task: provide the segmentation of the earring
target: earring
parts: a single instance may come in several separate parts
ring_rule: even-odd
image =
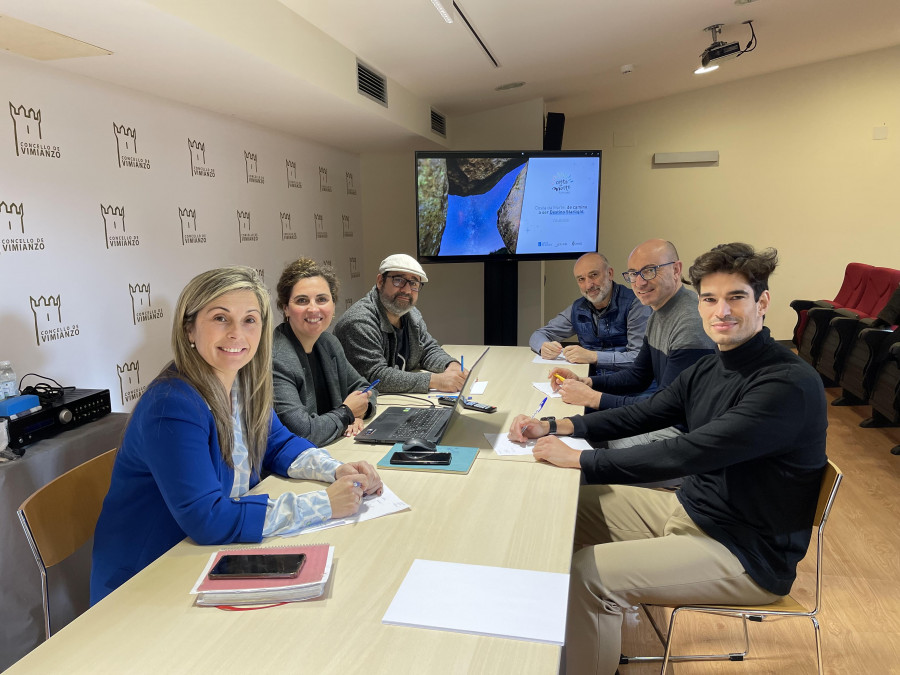
[[[194,342],[190,342],[190,347],[191,349],[195,349],[195,344]]]

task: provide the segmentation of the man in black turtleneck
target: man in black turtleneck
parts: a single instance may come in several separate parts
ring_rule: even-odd
[[[534,457],[559,466],[581,468],[588,485],[581,487],[575,537],[577,551],[573,557],[566,637],[567,673],[615,673],[621,649],[622,610],[643,603],[696,603],[763,604],[788,593],[796,575],[796,565],[806,554],[824,465],[827,418],[823,388],[815,370],[773,340],[763,322],[770,300],[767,280],[777,263],[775,250],[757,252],[745,243],[724,244],[700,256],[688,272],[699,297],[699,311],[707,334],[718,345],[718,353],[701,359],[651,398],[633,405],[547,423],[519,415],[510,429],[510,439],[537,438]],[[569,434],[597,441],[628,436],[681,423],[688,431],[682,436],[618,450],[573,451],[551,435]],[[678,493],[669,493],[621,484],[663,480],[686,475]]]

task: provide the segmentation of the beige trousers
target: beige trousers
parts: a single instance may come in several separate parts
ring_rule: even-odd
[[[760,587],[747,575],[738,559],[723,546],[702,532],[687,515],[674,493],[629,486],[586,485],[581,487],[575,533],[576,552],[572,561],[566,634],[566,675],[598,674],[609,675],[615,673],[620,658],[623,611],[642,603],[715,603],[760,604],[771,602],[778,597]]]

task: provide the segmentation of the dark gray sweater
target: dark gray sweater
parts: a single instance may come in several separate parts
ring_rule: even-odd
[[[398,347],[396,335],[380,300],[377,287],[373,288],[344,313],[334,327],[334,334],[340,340],[347,358],[357,371],[371,382],[381,379],[377,389],[383,393],[397,392],[428,393],[431,372],[442,373],[455,359],[445,352],[429,333],[419,310],[413,307],[403,318],[409,329],[409,357],[404,371],[394,366]],[[423,372],[408,372],[419,369]]]
[[[369,384],[349,363],[338,340],[330,333],[323,333],[315,343],[314,350],[318,356],[323,375],[328,385],[331,408],[326,411],[317,412],[315,384],[305,370],[296,349],[301,347],[288,323],[283,323],[275,328],[273,339],[273,377],[275,410],[283,424],[296,435],[306,438],[317,446],[322,446],[339,438],[347,426],[341,413],[336,410],[352,391],[364,389]],[[370,417],[375,412],[377,397],[373,391],[365,418]]]

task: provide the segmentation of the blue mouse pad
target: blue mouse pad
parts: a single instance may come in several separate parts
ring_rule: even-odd
[[[452,462],[448,465],[391,465],[390,460],[395,451],[402,451],[402,443],[396,443],[376,465],[380,469],[424,471],[430,471],[448,473],[467,474],[477,456],[479,449],[474,447],[449,446],[437,445],[436,452],[450,452]]]

